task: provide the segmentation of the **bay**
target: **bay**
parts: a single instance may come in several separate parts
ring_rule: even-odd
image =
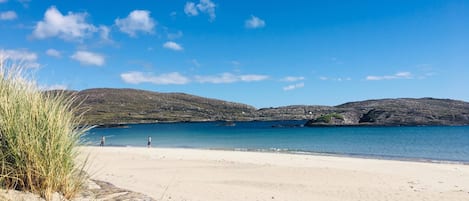
[[[267,121],[265,122],[236,122],[232,123],[220,122],[182,123],[131,124],[126,128],[95,128],[91,130],[84,136],[84,140],[90,145],[98,145],[102,136],[106,136],[106,146],[147,146],[147,136],[152,136],[152,147],[178,148],[222,149],[233,150],[280,152],[287,152],[301,154],[334,154],[361,157],[401,159],[406,160],[427,160],[469,162],[469,126],[433,126],[399,127],[300,127],[305,121]]]

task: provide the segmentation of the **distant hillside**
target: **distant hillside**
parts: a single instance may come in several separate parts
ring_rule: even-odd
[[[461,101],[446,99],[423,98],[419,99],[402,98],[400,99],[391,99],[371,100],[347,103],[338,106],[335,108],[343,108],[355,111],[359,113],[360,117],[359,119],[355,119],[353,123],[358,124],[398,125],[469,125],[469,103]]]
[[[235,103],[213,99],[204,98],[196,96],[180,93],[161,93],[131,89],[91,89],[75,92],[78,102],[82,102],[81,108],[88,110],[85,114],[85,119],[88,123],[95,124],[141,123],[158,122],[187,121],[204,121],[227,120],[252,120],[248,115],[256,110],[254,107],[243,104]]]
[[[426,98],[416,99],[405,98],[399,99],[392,99],[370,100],[346,103],[338,106],[313,106],[303,105],[256,109],[252,106],[180,93],[161,93],[132,89],[116,89],[103,88],[66,92],[75,95],[78,102],[82,102],[81,107],[85,112],[85,120],[90,124],[117,124],[163,122],[188,121],[238,121],[269,120],[309,120],[305,126],[346,126],[369,125],[469,125],[469,103],[455,100]]]

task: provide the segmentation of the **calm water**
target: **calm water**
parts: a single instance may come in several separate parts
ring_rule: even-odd
[[[101,128],[91,130],[85,137],[87,141],[95,145],[99,144],[101,136],[106,136],[106,145],[119,146],[146,146],[148,136],[152,137],[152,146],[157,147],[202,148],[207,149],[233,149],[267,151],[309,152],[314,153],[342,154],[355,156],[389,158],[410,159],[424,159],[469,162],[469,126],[453,127],[334,127],[326,128],[288,127],[274,127],[278,125],[286,125],[303,124],[303,121],[274,121],[270,122],[236,122],[236,126],[226,126],[220,122],[198,123],[169,123],[132,125],[128,128]]]

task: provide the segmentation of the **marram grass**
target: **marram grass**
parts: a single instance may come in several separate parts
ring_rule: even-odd
[[[56,191],[68,199],[72,198],[84,187],[85,176],[82,171],[85,163],[79,164],[77,160],[80,137],[88,128],[79,128],[80,118],[75,115],[76,109],[72,105],[74,100],[63,94],[58,94],[51,95],[40,90],[32,79],[27,79],[20,65],[13,64],[4,59],[0,58],[0,184],[1,188],[29,191],[40,195],[49,201]]]

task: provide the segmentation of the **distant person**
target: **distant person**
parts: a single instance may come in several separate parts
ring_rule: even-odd
[[[102,136],[101,139],[100,146],[104,146],[105,142],[105,136]]]
[[[152,141],[151,136],[148,136],[148,138],[147,147],[150,148],[151,146],[151,139]]]

